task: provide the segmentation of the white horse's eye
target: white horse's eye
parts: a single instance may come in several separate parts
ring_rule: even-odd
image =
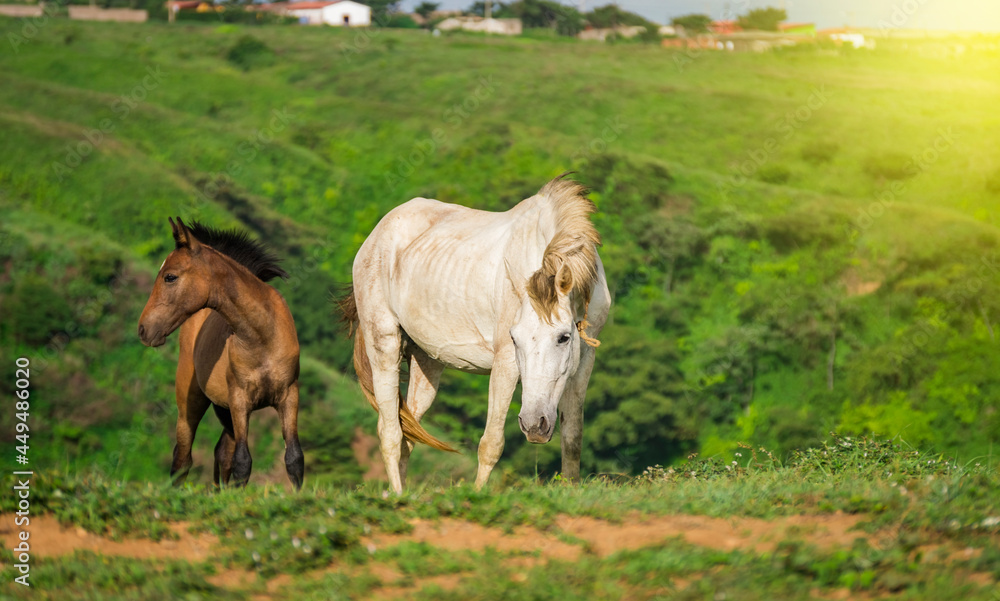
[[[557,340],[558,345],[559,344],[563,344],[567,343],[570,339],[570,335],[567,333],[562,333]]]

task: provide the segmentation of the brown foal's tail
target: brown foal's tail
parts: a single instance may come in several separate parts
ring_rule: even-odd
[[[337,301],[338,306],[342,314],[342,321],[349,326],[349,338],[353,333],[354,341],[354,365],[362,391],[371,406],[378,412],[378,407],[374,392],[372,371],[363,336],[361,332],[355,299],[352,286],[348,292]],[[400,392],[399,403],[399,417],[403,435],[408,439],[415,442],[420,442],[439,450],[458,453],[458,451],[450,446],[434,437],[423,428],[407,407],[404,399]],[[357,326],[356,331],[351,331]]]

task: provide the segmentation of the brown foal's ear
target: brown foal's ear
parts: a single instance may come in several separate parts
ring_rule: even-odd
[[[176,244],[176,248],[188,248],[192,254],[196,254],[200,251],[201,246],[197,239],[191,234],[189,229],[179,216],[177,217],[176,226],[172,220],[171,222],[174,227],[174,237]]]
[[[188,237],[186,229],[178,216],[176,224],[173,218],[167,218],[172,228],[172,234],[175,241],[175,248],[178,249],[188,246]]]

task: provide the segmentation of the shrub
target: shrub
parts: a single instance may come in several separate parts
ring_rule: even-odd
[[[1000,168],[988,176],[986,182],[986,189],[990,192],[994,194],[1000,195]]]
[[[382,24],[385,27],[411,29],[417,29],[421,27],[409,16],[404,14],[393,14],[387,21]]]
[[[72,310],[61,291],[56,289],[46,278],[31,273],[19,281],[10,297],[4,299],[5,311],[5,318],[15,339],[20,342],[30,345],[39,346],[46,344],[54,334],[64,330],[67,324],[73,317]]]
[[[779,164],[770,164],[761,166],[756,175],[761,181],[772,184],[786,184],[791,178],[791,171],[786,167]]]
[[[274,52],[262,41],[250,35],[242,35],[228,51],[226,57],[228,61],[239,67],[244,71],[248,71],[254,68],[266,66],[272,64],[274,60]]]
[[[916,171],[912,162],[905,154],[894,152],[877,155],[872,155],[867,158],[863,166],[865,172],[873,178],[877,179],[900,180],[916,175]]]
[[[838,145],[834,143],[817,141],[809,144],[801,149],[801,155],[802,159],[809,163],[816,165],[830,162],[839,149]]]

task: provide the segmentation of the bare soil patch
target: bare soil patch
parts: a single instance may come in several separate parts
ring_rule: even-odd
[[[182,559],[195,562],[206,560],[218,544],[218,538],[210,534],[191,534],[188,530],[188,524],[183,522],[174,523],[169,526],[178,539],[155,541],[145,539],[130,539],[116,541],[86,531],[82,528],[63,527],[53,515],[30,516],[30,524],[26,527],[15,527],[13,514],[5,514],[0,517],[0,543],[6,548],[13,548],[21,530],[30,532],[29,541],[33,554],[49,557],[71,554],[78,550],[86,550],[105,555],[133,557],[139,559]]]
[[[498,528],[493,528],[461,520],[448,518],[436,521],[418,519],[412,522],[413,531],[407,534],[397,535],[377,535],[364,542],[373,544],[375,549],[394,546],[404,541],[422,542],[449,551],[461,551],[466,550],[481,551],[488,548],[493,548],[502,552],[538,552],[550,559],[571,560],[575,559],[583,552],[579,546],[563,542],[554,536],[528,526],[520,526],[509,534]]]
[[[603,557],[622,550],[632,550],[654,545],[678,537],[694,545],[728,551],[739,549],[751,549],[761,552],[773,550],[779,542],[791,538],[808,538],[809,542],[821,548],[851,545],[855,539],[866,535],[849,531],[861,521],[862,517],[839,513],[830,515],[791,516],[768,521],[750,518],[721,519],[702,516],[681,515],[634,519],[618,524],[587,517],[562,517],[557,520],[558,527],[563,531],[587,542],[591,551]]]

